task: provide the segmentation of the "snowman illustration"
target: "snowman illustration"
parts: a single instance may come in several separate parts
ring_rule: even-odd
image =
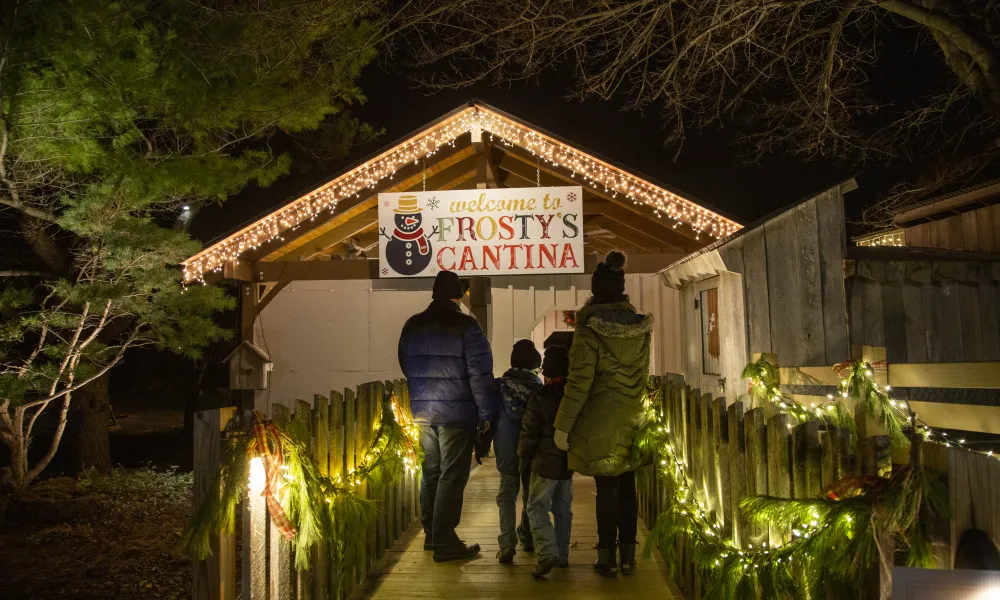
[[[398,207],[393,210],[395,228],[391,235],[386,234],[385,228],[380,228],[380,235],[388,239],[385,249],[385,260],[393,270],[402,275],[415,275],[423,271],[430,263],[432,256],[430,237],[438,233],[438,227],[434,227],[430,234],[425,234],[422,225],[422,209],[418,205],[417,196],[406,195],[398,197]]]

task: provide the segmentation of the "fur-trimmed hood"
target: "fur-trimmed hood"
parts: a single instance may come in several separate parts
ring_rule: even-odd
[[[578,315],[578,322],[583,323],[603,338],[629,338],[642,337],[652,331],[654,321],[652,316],[638,313],[630,303],[626,302],[619,303],[590,305],[581,310],[582,315]]]

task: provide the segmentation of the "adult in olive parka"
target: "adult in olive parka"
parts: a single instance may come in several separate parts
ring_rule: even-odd
[[[556,431],[554,438],[557,446],[568,451],[569,469],[595,478],[597,489],[598,558],[593,567],[603,575],[616,575],[619,567],[615,549],[620,551],[622,573],[634,572],[638,507],[635,486],[635,472],[641,459],[632,445],[645,417],[646,386],[649,375],[652,317],[637,313],[625,292],[624,254],[613,251],[597,267],[592,278],[592,297],[577,313],[577,322],[570,354],[569,373],[564,394],[555,423]]]

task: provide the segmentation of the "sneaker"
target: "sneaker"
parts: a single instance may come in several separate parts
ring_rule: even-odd
[[[529,541],[525,542],[523,541],[521,542],[522,546],[522,549],[527,553],[532,553],[534,552],[534,548],[533,541]]]
[[[559,557],[558,561],[556,566],[561,569],[564,569],[569,567],[569,561],[567,557]]]
[[[549,557],[538,561],[536,568],[532,573],[532,576],[536,578],[541,578],[546,576],[556,565],[558,561],[558,557]]]
[[[598,557],[593,566],[598,573],[605,576],[613,577],[617,577],[618,567],[614,549],[606,549],[598,548]]]
[[[496,555],[499,563],[504,564],[508,564],[512,563],[516,552],[515,548],[508,548],[499,550]]]
[[[425,540],[423,546],[424,551],[432,551],[434,550],[434,546],[431,542],[429,537],[425,537]]]
[[[479,544],[466,544],[462,541],[454,543],[434,547],[434,562],[444,562],[454,560],[465,560],[477,556],[480,552],[480,548]]]

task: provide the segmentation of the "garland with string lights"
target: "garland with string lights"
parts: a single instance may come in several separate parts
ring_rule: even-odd
[[[394,176],[400,168],[426,160],[447,146],[454,147],[457,138],[474,130],[487,132],[490,140],[521,148],[535,157],[537,165],[541,161],[570,171],[573,180],[579,177],[591,187],[651,209],[657,218],[666,219],[675,228],[683,224],[689,226],[699,238],[703,234],[720,240],[741,228],[737,223],[712,212],[677,194],[635,176],[483,106],[475,106],[460,111],[281,208],[264,218],[240,230],[183,262],[183,280],[185,284],[204,281],[205,273],[219,272],[228,261],[238,263],[241,255],[272,240],[283,240],[282,234],[314,220],[326,211],[335,211],[341,202],[369,193],[381,182]]]
[[[376,493],[395,482],[403,472],[416,472],[421,459],[417,428],[393,396],[384,406],[371,443],[357,467],[346,475],[331,477],[324,475],[299,436],[264,419],[256,412],[250,423],[233,420],[226,439],[220,469],[211,489],[219,489],[221,494],[209,494],[196,511],[182,539],[182,548],[193,558],[203,559],[211,555],[210,542],[213,536],[234,530],[237,505],[246,497],[254,460],[262,460],[267,473],[263,493],[271,520],[282,536],[289,540],[296,553],[295,564],[298,569],[308,569],[311,560],[310,549],[320,542],[329,542],[340,580],[344,580],[361,561],[359,543],[378,511],[376,503],[359,494],[363,483]]]
[[[888,393],[875,382],[871,364],[854,361],[833,367],[843,376],[838,391],[842,398],[853,398],[856,408],[883,424],[892,439],[896,424],[903,441],[910,441],[911,463],[895,470],[890,478],[848,478],[826,489],[823,499],[797,500],[763,497],[746,498],[740,505],[750,520],[765,527],[791,532],[788,541],[774,548],[766,542],[741,548],[725,538],[721,527],[713,522],[696,494],[685,466],[675,452],[663,412],[653,400],[648,406],[648,419],[637,441],[639,451],[657,451],[666,508],[657,518],[646,547],[647,554],[657,547],[672,570],[679,564],[674,540],[685,535],[691,542],[695,567],[705,588],[704,598],[750,600],[760,598],[786,599],[812,597],[859,597],[869,570],[885,557],[883,544],[891,543],[896,552],[905,554],[907,565],[926,567],[934,563],[929,525],[947,514],[947,491],[940,477],[923,470],[921,446],[924,441],[913,413],[908,423],[899,417],[903,405],[888,398]],[[759,403],[770,402],[802,422],[815,419],[834,427],[848,411],[831,395],[828,403],[809,409],[781,394],[777,368],[765,361],[754,361],[743,372],[750,382],[750,398]],[[908,424],[909,438],[903,433]]]

